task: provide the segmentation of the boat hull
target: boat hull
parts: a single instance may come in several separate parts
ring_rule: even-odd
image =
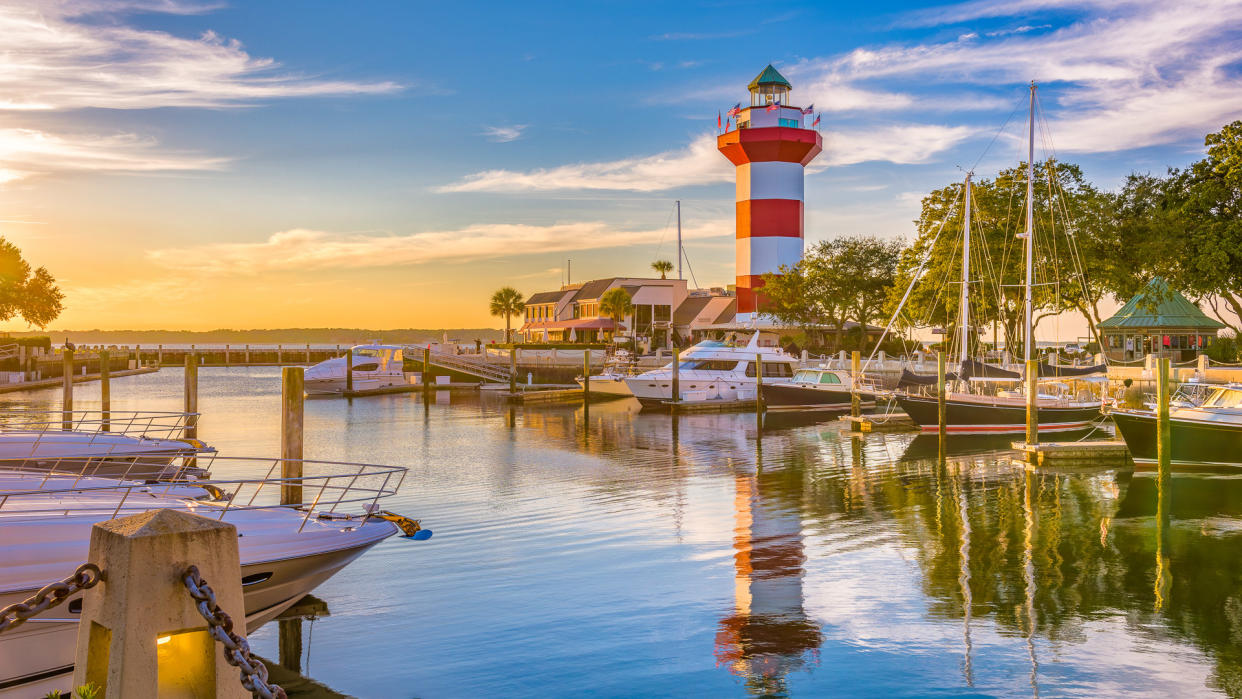
[[[593,376],[590,380],[590,389],[591,393],[622,396],[631,396],[633,395],[629,388],[625,383],[624,379],[612,377],[598,376]],[[577,383],[581,386],[584,384],[583,379],[576,379]]]
[[[1171,442],[1171,466],[1186,467],[1219,467],[1242,468],[1242,425],[1219,422],[1189,420],[1172,417],[1170,421]],[[1134,461],[1139,464],[1157,464],[1157,423],[1154,413],[1116,410],[1111,413],[1119,434],[1125,442]]]
[[[1024,434],[1026,427],[1026,410],[1024,405],[1006,402],[970,401],[949,398],[946,402],[946,432],[954,434]],[[1039,406],[1038,422],[1040,433],[1082,430],[1101,415],[1099,405],[1093,403],[1089,405],[1063,407]],[[896,400],[922,432],[939,433],[938,400],[934,397],[899,395]]]
[[[344,393],[346,388],[345,376],[304,380],[304,390],[307,395],[340,395]],[[379,376],[354,376],[353,391],[363,391],[405,385],[406,381],[404,376],[389,375]]]
[[[851,406],[851,394],[849,390],[816,388],[808,385],[781,383],[765,383],[762,390],[764,405],[769,411],[798,410],[849,410]],[[866,392],[859,392],[860,408],[873,409],[876,404],[875,394]]]

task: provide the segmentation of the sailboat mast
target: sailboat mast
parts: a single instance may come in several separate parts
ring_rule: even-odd
[[[1034,242],[1033,219],[1033,179],[1034,175],[1033,162],[1035,120],[1034,113],[1036,84],[1032,81],[1030,85],[1029,110],[1029,128],[1026,209],[1025,243],[1024,326],[1024,355],[1027,362],[1033,358],[1034,335],[1033,330],[1033,299],[1032,295],[1033,275],[1033,252]]]
[[[959,319],[959,328],[961,336],[960,358],[963,363],[967,361],[969,356],[968,332],[970,328],[969,307],[969,298],[971,207],[971,180],[973,173],[967,173],[965,180],[962,270],[962,278]]]
[[[683,258],[682,245],[681,211],[680,200],[676,200],[677,218],[677,250],[678,258],[677,267],[679,280],[684,279],[682,268],[682,262]]]

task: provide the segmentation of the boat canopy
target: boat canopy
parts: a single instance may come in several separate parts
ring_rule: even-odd
[[[959,374],[965,379],[970,380],[976,378],[1007,379],[1021,379],[1021,374],[1017,372],[1007,370],[994,365],[985,364],[976,360],[966,360],[961,363]]]
[[[937,384],[938,376],[917,374],[903,368],[902,373],[897,385],[898,388],[927,386]],[[946,374],[945,378],[946,382],[959,380],[957,374],[951,372]]]

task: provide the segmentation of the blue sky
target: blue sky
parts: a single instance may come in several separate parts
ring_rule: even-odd
[[[531,292],[559,284],[565,258],[573,258],[574,278],[645,273],[652,258],[672,256],[672,200],[683,199],[689,258],[701,286],[732,281],[732,170],[713,145],[715,114],[745,97],[745,84],[770,61],[793,82],[795,103],[822,111],[825,150],[806,176],[806,235],[809,242],[841,235],[909,236],[921,194],[960,178],[958,167],[975,163],[1035,78],[1059,157],[1082,165],[1089,179],[1111,188],[1128,173],[1185,165],[1200,156],[1203,136],[1242,114],[1242,2],[1020,0],[955,3],[473,3],[201,3],[182,0],[0,3],[0,231],[59,276],[69,296],[59,327],[472,326],[486,323],[485,296],[504,283]],[[984,175],[1021,158],[1020,112],[977,167]],[[399,302],[361,305],[349,299],[378,296]]]

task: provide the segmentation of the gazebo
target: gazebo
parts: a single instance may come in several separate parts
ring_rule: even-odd
[[[1097,326],[1105,354],[1112,360],[1138,360],[1149,354],[1165,356],[1181,361],[1192,359],[1206,348],[1224,324],[1205,315],[1197,306],[1176,290],[1170,289],[1163,278],[1155,277],[1112,316],[1100,322]]]

